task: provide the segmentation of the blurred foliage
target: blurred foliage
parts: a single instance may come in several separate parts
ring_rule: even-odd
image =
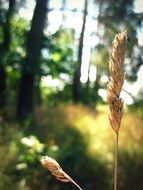
[[[113,163],[114,135],[113,131],[109,129],[109,125],[107,115],[108,106],[98,106],[96,113],[81,105],[77,106],[71,105],[68,106],[62,105],[47,109],[46,107],[38,108],[36,114],[37,122],[32,124],[27,123],[23,129],[19,130],[19,125],[12,122],[6,123],[1,120],[0,137],[0,175],[1,177],[0,188],[6,190],[10,189],[21,190],[39,189],[40,190],[53,189],[61,190],[76,189],[70,184],[64,184],[58,181],[44,168],[40,165],[40,160],[43,155],[48,155],[56,159],[67,173],[73,177],[75,181],[81,185],[85,189],[112,189],[113,177],[112,171]],[[143,134],[142,129],[142,112],[139,111],[133,114],[127,110],[123,120],[120,138],[120,149],[119,186],[121,190],[141,190],[143,187],[142,180],[143,154],[143,150],[141,147]],[[29,128],[34,130],[31,134]]]
[[[11,40],[10,49],[8,53],[7,61],[7,65],[10,66],[12,66],[12,69],[17,69],[17,70],[21,69],[22,65],[21,63],[24,58],[25,58],[26,54],[26,40],[28,31],[30,27],[30,21],[29,23],[26,19],[19,17],[18,18],[12,19],[11,24]]]
[[[120,164],[119,177],[120,175],[119,181],[120,179],[119,188],[123,190],[129,189],[132,190],[141,190],[143,187],[143,183],[141,179],[143,179],[143,174],[142,170],[143,166],[143,151],[141,147],[140,153],[134,150],[130,152],[130,153],[126,151],[125,150],[120,153]]]
[[[46,97],[48,98],[44,98],[44,102],[49,106],[53,106],[58,105],[62,103],[72,104],[72,88],[73,88],[72,84],[66,84],[62,90],[58,89],[57,89],[54,91],[52,91],[49,87],[49,91],[46,93],[44,94],[48,96]],[[98,94],[99,86],[100,85],[96,84],[94,82],[90,84],[90,87],[87,85],[86,84],[82,86],[81,101],[83,105],[85,105],[89,106],[89,107],[94,109],[97,105],[97,104],[101,103],[103,104],[105,103],[100,95]]]
[[[60,103],[65,103],[63,102],[70,103],[72,102],[72,85],[70,84],[66,84],[62,90],[58,89],[54,91],[53,92],[50,88],[48,94],[47,93],[47,98],[45,98],[44,102],[46,102],[48,106],[54,106],[59,104]]]
[[[106,49],[104,45],[100,44],[98,45],[97,45],[95,50],[92,51],[91,57],[91,61],[94,65],[95,59],[96,61],[96,65],[98,69],[99,74],[100,73],[109,71],[108,70],[108,58],[109,56],[108,49]]]
[[[47,36],[45,34],[43,41],[42,47],[41,64],[41,74],[46,75],[50,75],[54,77],[54,78],[58,78],[62,72],[62,74],[64,73],[69,75],[72,76],[74,71],[75,63],[73,55],[73,50],[74,46],[73,44],[74,38],[72,30],[68,29],[61,28],[56,32]]]
[[[95,4],[97,4],[99,8],[98,23],[98,35],[100,39],[99,43],[96,47],[95,56],[94,60],[96,60],[94,64],[96,64],[100,72],[102,72],[107,73],[108,69],[107,67],[108,59],[108,50],[111,45],[115,35],[116,34],[120,31],[126,30],[128,34],[126,59],[127,57],[128,59],[128,65],[130,68],[130,70],[126,70],[126,78],[129,80],[134,81],[137,79],[133,77],[135,77],[139,68],[139,63],[141,67],[142,63],[143,65],[142,59],[141,57],[143,52],[142,48],[143,47],[139,45],[138,38],[138,32],[142,27],[143,15],[142,11],[141,13],[136,13],[134,7],[135,0],[127,0],[126,2],[123,0],[110,0],[108,1],[104,0],[98,1],[100,0],[94,0]],[[141,58],[141,62],[140,63],[139,58]],[[138,52],[140,53],[136,53],[136,49]]]
[[[7,156],[5,160],[6,164],[3,161],[2,168],[4,168],[4,174],[2,171],[2,178],[7,179],[10,174],[12,180],[16,182],[12,187],[17,190],[20,189],[23,183],[23,189],[48,189],[46,188],[55,189],[71,189],[70,185],[65,185],[56,181],[40,164],[40,159],[43,155],[47,154],[56,158],[64,169],[79,183],[85,188],[92,188],[96,187],[99,189],[108,189],[109,184],[108,181],[109,172],[107,168],[105,160],[97,157],[99,156],[93,157],[87,154],[87,142],[77,129],[69,124],[69,127],[66,123],[62,123],[56,126],[55,119],[54,109],[52,114],[52,111],[49,116],[51,118],[50,122],[47,128],[47,124],[43,119],[43,124],[40,124],[40,126],[35,126],[35,135],[31,135],[25,136],[27,132],[19,132],[14,135],[12,130],[17,131],[19,130],[15,126],[11,129],[7,128],[5,131],[7,138],[6,140],[11,143],[6,144],[2,142],[1,145],[1,150],[7,149]],[[3,186],[5,186],[7,190],[9,187],[7,183],[11,183],[3,179]],[[64,113],[60,113],[58,109],[57,114],[59,114],[64,118]],[[3,151],[1,155],[1,160],[5,156]],[[87,171],[93,174],[90,176]],[[37,140],[41,138],[41,142]]]

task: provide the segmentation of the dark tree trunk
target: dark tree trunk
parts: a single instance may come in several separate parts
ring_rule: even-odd
[[[41,76],[37,76],[35,80],[36,80],[35,83],[35,97],[36,95],[35,100],[35,104],[37,105],[41,105],[42,103],[42,99],[40,86],[41,82]]]
[[[82,56],[83,44],[85,29],[86,21],[87,11],[87,7],[88,5],[87,0],[85,0],[84,13],[83,17],[83,21],[81,33],[79,41],[78,54],[78,59],[77,66],[75,70],[73,82],[73,99],[75,103],[79,102],[81,98],[81,81],[80,83],[81,72]]]
[[[3,113],[4,111],[4,110],[6,102],[6,72],[5,68],[6,64],[5,61],[5,57],[7,56],[9,49],[11,37],[10,33],[11,23],[11,19],[13,14],[16,1],[14,0],[9,0],[9,6],[8,10],[6,14],[6,20],[3,24],[2,22],[3,36],[3,41],[1,45],[0,46],[0,109]]]
[[[37,0],[36,2],[36,6],[34,12],[32,22],[31,29],[28,36],[27,47],[27,56],[25,60],[23,68],[22,75],[20,82],[18,102],[17,115],[18,120],[22,120],[26,118],[28,116],[33,114],[34,98],[35,76],[38,69],[40,56],[40,52],[43,34],[44,25],[45,25],[46,16],[48,0]]]
[[[0,110],[3,114],[4,110],[5,104],[6,99],[5,101],[6,97],[6,73],[4,65],[1,63],[0,64]]]
[[[91,58],[88,66],[88,76],[86,84],[86,88],[89,89],[90,81],[89,77],[91,65],[92,65],[91,62]],[[90,55],[91,57],[92,54],[92,50],[91,48]]]

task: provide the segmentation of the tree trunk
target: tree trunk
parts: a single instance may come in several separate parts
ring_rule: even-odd
[[[86,22],[87,10],[88,4],[87,0],[85,0],[84,11],[83,17],[83,21],[81,33],[79,41],[78,54],[78,61],[77,66],[75,70],[73,82],[73,99],[75,103],[79,102],[81,97],[81,81],[80,83],[81,71],[82,57],[83,43],[84,39],[85,27]]]
[[[0,64],[0,110],[4,115],[3,111],[4,112],[5,103],[6,99],[5,101],[6,97],[6,73],[4,65],[1,63]]]
[[[13,14],[16,1],[14,0],[9,0],[9,6],[8,10],[6,14],[6,22],[2,23],[3,37],[3,41],[1,45],[0,46],[0,109],[3,113],[4,111],[4,110],[6,102],[6,74],[5,65],[6,67],[5,57],[6,57],[9,50],[10,42],[11,38],[10,31],[11,25],[10,27],[11,23],[11,19]]]
[[[34,86],[36,73],[38,69],[40,57],[40,52],[43,34],[44,25],[45,25],[46,16],[48,1],[50,0],[37,0],[33,16],[32,21],[31,29],[28,36],[27,47],[27,56],[24,63],[23,67],[22,76],[20,82],[18,102],[17,115],[18,120],[22,120],[26,118],[28,116],[33,114],[34,98]]]
[[[41,76],[36,76],[35,83],[35,104],[37,105],[41,105],[42,103],[42,99],[40,86],[41,84]]]
[[[65,19],[66,18],[65,15],[66,4],[66,0],[62,0],[62,4],[61,8],[62,14],[62,22],[61,27],[64,25]]]

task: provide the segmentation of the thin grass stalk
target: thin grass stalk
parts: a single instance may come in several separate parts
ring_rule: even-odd
[[[72,178],[72,181],[71,181],[79,190],[83,190]]]
[[[114,190],[117,190],[118,184],[118,152],[119,144],[118,146],[119,138],[119,132],[117,132],[115,138],[115,156],[114,171]]]

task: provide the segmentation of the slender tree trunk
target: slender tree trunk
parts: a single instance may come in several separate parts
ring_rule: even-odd
[[[102,33],[103,28],[102,30],[103,25],[101,21],[101,18],[103,15],[102,16],[103,12],[102,14],[103,10],[102,12],[104,0],[100,0],[98,4],[99,5],[99,9],[98,12],[99,10],[97,21],[98,21],[97,30],[97,35],[99,40],[98,44],[101,44],[103,40],[103,31]]]
[[[85,30],[86,20],[87,12],[88,2],[89,1],[85,0],[84,10],[83,21],[81,33],[79,41],[78,54],[78,61],[77,66],[75,70],[73,82],[73,99],[75,103],[76,101],[76,103],[80,101],[81,95],[81,81],[80,83],[81,72],[82,56],[83,45],[84,37]]]
[[[47,10],[48,0],[37,0],[33,16],[32,21],[31,29],[28,36],[27,47],[27,56],[24,63],[21,80],[20,81],[20,85],[18,101],[17,116],[18,120],[22,120],[28,116],[33,114],[34,98],[34,85],[36,73],[38,69],[40,56],[40,52],[43,34],[44,24],[45,26],[46,14]]]
[[[5,68],[6,64],[5,59],[8,53],[10,44],[11,37],[10,33],[11,23],[11,19],[13,14],[16,1],[14,0],[9,0],[9,6],[8,10],[6,14],[6,22],[5,22],[1,25],[3,25],[3,41],[1,45],[0,46],[0,110],[3,111],[4,111],[5,106],[6,102],[6,72]]]
[[[3,65],[1,61],[0,66],[0,110],[3,114],[5,105],[6,99],[6,73],[4,65]]]
[[[63,24],[64,24],[65,20],[65,14],[66,4],[66,0],[62,0],[62,8],[61,6],[62,14],[62,21],[61,28]]]
[[[86,88],[89,89],[90,81],[89,77],[90,78],[89,76],[90,74],[90,70],[92,63],[91,62],[92,50],[91,48],[90,53],[90,61],[88,67],[88,76],[86,84]]]
[[[42,99],[40,86],[41,82],[41,76],[36,76],[35,87],[35,93],[36,97],[34,98],[35,100],[35,104],[37,105],[41,105],[42,103]]]

